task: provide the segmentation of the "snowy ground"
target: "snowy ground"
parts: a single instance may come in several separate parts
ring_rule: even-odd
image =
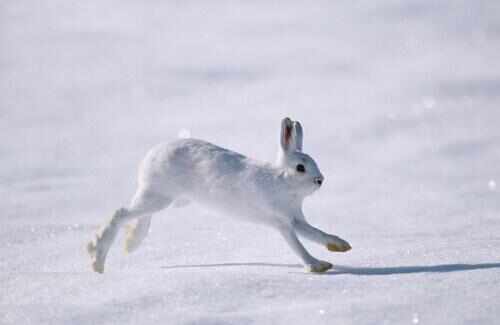
[[[498,324],[500,293],[500,5],[498,1],[185,1],[35,1],[7,0],[0,2],[0,200],[0,324],[477,324]],[[261,226],[237,222],[196,205],[164,211],[154,217],[152,233],[138,252],[126,257],[119,242],[111,250],[105,275],[91,273],[84,247],[98,226],[134,194],[136,166],[151,145],[175,138],[182,128],[193,134],[260,159],[275,159],[280,119],[287,115],[302,121],[305,128],[305,150],[317,159],[327,181],[321,190],[306,201],[305,211],[311,223],[348,239],[354,249],[346,254],[332,254],[321,247],[307,245],[317,257],[331,261],[338,267],[326,275],[306,274],[279,235]]]

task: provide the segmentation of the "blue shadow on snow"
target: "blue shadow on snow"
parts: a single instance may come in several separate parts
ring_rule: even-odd
[[[481,263],[479,264],[446,264],[423,266],[404,266],[382,267],[356,267],[339,265],[335,265],[331,271],[325,273],[323,274],[337,275],[341,274],[364,275],[385,275],[404,274],[427,273],[441,273],[465,271],[480,270],[485,269],[500,268],[500,263]],[[177,269],[200,268],[238,267],[252,267],[256,266],[265,267],[296,268],[302,268],[301,264],[282,264],[276,263],[243,262],[239,263],[229,263],[207,264],[196,264],[180,265],[162,266],[163,269]]]

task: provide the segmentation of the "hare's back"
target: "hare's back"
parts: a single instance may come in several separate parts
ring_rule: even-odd
[[[218,146],[202,140],[194,139],[180,139],[172,142],[158,145],[151,149],[145,158],[141,167],[140,178],[146,183],[159,186],[164,186],[168,183],[169,187],[180,187],[184,190],[191,188],[202,188],[216,180],[220,181],[227,179],[236,177],[243,172],[247,171],[249,162],[248,158],[238,153]]]
[[[230,172],[230,169],[237,169],[242,168],[247,162],[248,158],[238,153],[221,147],[205,141],[196,139],[180,139],[168,144],[166,150],[167,157],[165,157],[165,161],[169,166],[185,168],[186,167],[198,169],[202,171],[207,168],[212,169],[224,169],[225,172]]]

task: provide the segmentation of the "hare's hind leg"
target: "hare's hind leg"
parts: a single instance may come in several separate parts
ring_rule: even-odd
[[[128,253],[135,251],[140,245],[147,235],[150,227],[152,215],[148,215],[140,216],[126,225],[125,251]],[[146,191],[139,189],[132,200],[131,206],[135,207],[139,207],[151,205],[161,206],[160,210],[172,202],[172,200],[150,194]]]
[[[172,200],[171,199],[157,194],[142,190],[139,190],[128,208],[121,208],[116,211],[112,217],[98,232],[93,240],[88,244],[87,249],[91,257],[93,270],[100,273],[103,273],[105,260],[108,252],[115,239],[120,228],[125,224],[135,219],[150,215],[154,212],[158,211],[169,205]]]
[[[148,234],[151,222],[151,215],[147,215],[137,219],[138,220],[133,221],[127,225],[126,229],[125,252],[130,253],[137,249]],[[180,197],[182,198],[177,198],[172,202],[171,206],[175,208],[180,208],[189,205],[190,201],[188,199]]]
[[[126,228],[125,251],[128,253],[131,253],[137,249],[148,234],[151,222],[152,215],[148,215],[138,218],[127,225]]]

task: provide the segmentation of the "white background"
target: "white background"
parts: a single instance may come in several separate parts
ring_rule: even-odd
[[[500,7],[498,1],[94,1],[37,1],[5,0],[0,3],[0,324],[496,324],[500,315],[500,128]],[[92,274],[84,247],[97,228],[119,207],[127,203],[135,189],[137,165],[147,150],[156,143],[175,139],[180,130],[259,159],[274,160],[281,118],[287,116],[300,120],[305,128],[304,150],[315,158],[327,180],[321,190],[307,200],[304,209],[310,223],[349,240],[354,250],[340,255],[307,243],[314,256],[333,262],[337,268],[325,275],[306,274],[280,236],[271,229],[234,220],[196,205],[163,211],[154,217],[152,231],[141,249],[129,256],[123,254],[122,237],[111,250],[105,275]]]

